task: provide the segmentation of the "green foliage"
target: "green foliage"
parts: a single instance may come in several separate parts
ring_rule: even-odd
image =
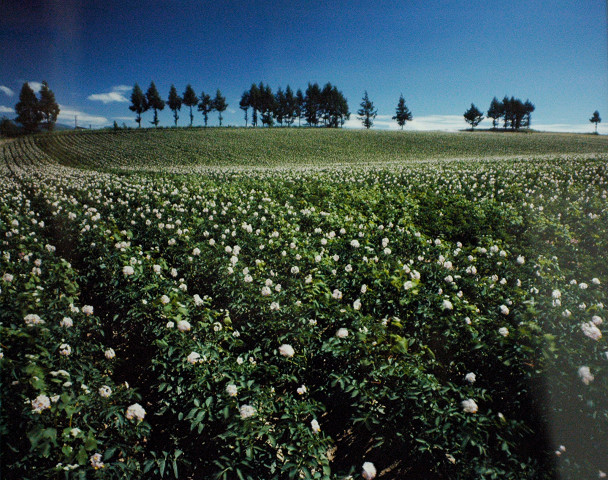
[[[222,113],[227,109],[228,105],[226,102],[226,98],[222,95],[220,90],[218,89],[215,97],[212,102],[212,108],[218,112],[219,116],[219,126],[222,126]]]
[[[60,109],[56,101],[54,93],[50,90],[47,82],[43,80],[40,92],[40,97],[38,105],[42,115],[43,127],[49,131],[53,130],[55,124],[59,113]]]
[[[153,109],[154,113],[153,121],[150,122],[157,128],[159,122],[158,115],[158,111],[164,109],[165,103],[162,99],[153,81],[151,83],[146,93],[146,101],[148,108]]]
[[[184,92],[182,101],[184,105],[188,106],[190,109],[190,127],[192,127],[193,122],[193,118],[192,107],[197,106],[199,100],[196,95],[194,90],[190,84],[188,84]]]
[[[401,95],[398,103],[396,109],[396,115],[391,118],[396,121],[402,130],[407,121],[411,121],[413,117],[411,113],[406,105],[404,100],[403,95]]]
[[[172,85],[170,90],[167,104],[174,114],[174,118],[175,126],[177,126],[177,122],[179,118],[178,112],[181,108],[183,100],[179,95],[174,85]]]
[[[198,111],[202,112],[204,120],[204,126],[207,127],[209,113],[214,110],[214,105],[212,100],[209,94],[207,94],[203,91],[201,94],[198,106]]]
[[[27,133],[32,133],[38,130],[39,125],[43,118],[42,112],[40,108],[39,102],[34,92],[28,83],[24,83],[20,92],[19,101],[16,105],[15,108],[17,115],[16,121],[21,124]]]
[[[464,113],[464,117],[467,123],[471,124],[471,129],[473,129],[484,119],[482,112],[473,104],[471,104],[470,108]]]
[[[361,108],[358,111],[359,118],[366,129],[370,129],[373,125],[373,121],[377,115],[377,111],[374,107],[373,103],[369,99],[367,91],[365,91],[364,96],[360,105]]]
[[[136,82],[131,95],[131,104],[129,107],[130,110],[136,113],[136,122],[138,123],[138,127],[141,127],[142,114],[147,111],[150,107],[148,103],[147,99],[143,92]]]
[[[589,120],[590,122],[595,124],[595,132],[597,135],[597,127],[600,122],[601,122],[601,118],[599,112],[600,111],[595,110],[591,118]]]

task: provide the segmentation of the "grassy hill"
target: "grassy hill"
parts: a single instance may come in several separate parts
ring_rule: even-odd
[[[39,148],[62,164],[95,168],[177,166],[185,165],[230,166],[325,165],[421,160],[435,158],[477,158],[558,154],[608,153],[608,138],[603,136],[547,133],[511,134],[492,132],[421,132],[302,129],[258,129],[228,128],[184,129],[150,129],[114,132],[100,131],[62,132],[34,137]]]

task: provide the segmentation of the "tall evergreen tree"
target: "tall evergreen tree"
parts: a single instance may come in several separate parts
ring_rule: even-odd
[[[247,90],[242,93],[241,99],[239,103],[239,108],[243,110],[244,114],[245,122],[247,128],[248,124],[248,110],[250,106],[250,92]]]
[[[503,128],[506,129],[514,123],[514,118],[512,104],[511,100],[506,95],[501,102],[502,106]]]
[[[149,108],[153,109],[154,113],[153,121],[149,123],[152,123],[156,128],[159,123],[158,114],[158,110],[162,111],[164,109],[165,103],[162,99],[153,81],[151,83],[146,93],[146,98]]]
[[[149,108],[146,97],[141,89],[136,82],[131,95],[131,104],[129,107],[130,110],[136,113],[136,119],[139,129],[141,126],[142,114],[148,110]]]
[[[226,102],[226,98],[222,95],[220,89],[217,89],[216,95],[212,103],[213,109],[217,111],[219,115],[219,126],[222,126],[222,113],[227,109],[228,105]]]
[[[19,96],[19,101],[14,108],[18,116],[17,116],[16,121],[21,124],[26,132],[31,133],[37,130],[43,117],[40,109],[38,100],[34,92],[28,83],[24,83]]]
[[[411,121],[413,117],[410,111],[406,105],[402,94],[401,93],[396,110],[396,115],[391,118],[396,121],[403,131],[403,128],[407,121]]]
[[[198,106],[198,110],[203,113],[204,122],[204,126],[207,127],[209,113],[214,109],[212,100],[209,94],[207,94],[203,91],[200,96],[200,100]]]
[[[270,85],[263,86],[265,85],[260,82],[259,88],[260,92],[260,96],[261,116],[262,124],[271,127],[274,125],[274,116],[276,109],[276,101],[271,89]]]
[[[589,120],[590,122],[595,124],[595,134],[599,133],[598,132],[597,127],[598,129],[598,124],[602,121],[600,117],[599,111],[595,110],[591,118]]]
[[[173,84],[170,89],[168,100],[167,104],[172,111],[173,111],[175,126],[177,126],[177,122],[179,117],[178,112],[181,108],[183,100],[178,94],[176,89]]]
[[[304,116],[309,126],[317,126],[319,122],[320,116],[321,90],[317,83],[313,84],[309,83],[305,93],[303,110],[304,108]]]
[[[275,116],[277,121],[282,127],[283,121],[287,114],[286,98],[284,92],[281,87],[279,87],[275,96]]]
[[[522,122],[522,126],[527,127],[525,128],[530,128],[531,124],[531,115],[533,111],[534,113],[535,107],[528,99],[527,99],[525,103],[523,104],[524,114]]]
[[[261,110],[261,93],[259,87],[254,83],[250,86],[249,95],[249,103],[252,109],[252,125],[257,128],[258,120],[258,115]]]
[[[502,103],[494,96],[487,113],[487,117],[492,118],[493,124],[493,128],[496,129],[498,125],[498,121],[502,116],[504,112],[504,107]]]
[[[471,104],[471,107],[464,113],[464,117],[467,123],[471,124],[471,129],[473,129],[484,119],[483,114],[474,104]]]
[[[364,96],[360,105],[361,108],[357,112],[359,116],[358,119],[362,121],[364,127],[368,129],[373,126],[373,121],[377,115],[377,111],[374,107],[373,102],[369,100],[367,91],[365,91]]]
[[[292,125],[294,121],[296,113],[295,114],[296,108],[296,99],[294,95],[293,91],[288,84],[285,91],[285,110],[284,114],[285,116],[285,120],[288,126]]]
[[[298,89],[296,93],[295,104],[295,115],[298,120],[298,126],[301,126],[301,120],[304,116],[305,98],[303,93],[301,89]]]
[[[196,95],[194,90],[190,84],[188,84],[184,92],[182,101],[184,105],[188,106],[190,109],[190,127],[192,127],[193,121],[193,116],[192,107],[197,106],[199,100]]]
[[[43,127],[49,131],[53,130],[55,124],[60,110],[59,106],[56,101],[54,93],[50,90],[47,82],[43,80],[40,92],[39,108],[42,115],[43,123]]]

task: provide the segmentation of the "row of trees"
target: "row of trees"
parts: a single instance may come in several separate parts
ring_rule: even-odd
[[[28,83],[24,83],[21,89],[18,102],[15,107],[17,115],[16,121],[22,125],[25,132],[30,133],[38,131],[41,127],[49,131],[53,130],[59,114],[60,110],[59,106],[56,101],[54,93],[50,89],[47,82],[43,80],[38,98]]]
[[[242,93],[239,105],[244,114],[245,126],[249,125],[250,118],[252,126],[293,125],[297,119],[299,127],[303,119],[311,127],[323,126],[330,128],[342,127],[350,117],[348,103],[342,92],[329,82],[322,88],[316,83],[309,83],[305,93],[299,88],[295,93],[288,84],[284,91],[280,86],[274,94],[270,86],[261,82],[253,85]],[[197,107],[203,115],[205,127],[208,122],[208,116],[213,110],[219,113],[219,124],[222,125],[222,113],[229,107],[219,89],[213,99],[203,91],[199,98],[189,83],[181,97],[172,84],[166,104],[173,112],[174,122],[176,127],[182,105],[190,108],[190,127],[193,122],[193,107]],[[136,121],[141,128],[142,114],[150,109],[154,111],[153,125],[158,126],[158,111],[164,110],[165,102],[161,97],[153,81],[146,93],[136,84],[132,92],[130,109],[137,114]],[[368,129],[372,127],[377,112],[366,91],[357,113],[364,126]],[[401,94],[393,119],[402,127],[413,118]]]
[[[524,103],[519,99],[505,96],[501,102],[494,96],[486,115],[493,120],[493,129],[497,129],[502,118],[503,129],[519,130],[521,128],[529,128],[531,124],[531,114],[535,111],[535,106],[527,99]],[[464,114],[465,121],[474,129],[484,118],[483,114],[473,103],[471,106]]]

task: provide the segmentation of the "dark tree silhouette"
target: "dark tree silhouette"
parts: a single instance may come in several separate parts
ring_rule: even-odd
[[[402,131],[407,121],[411,121],[413,117],[410,111],[406,105],[402,94],[401,93],[396,109],[396,114],[391,119],[396,120]]]
[[[464,113],[464,117],[467,123],[471,124],[471,129],[473,129],[484,119],[483,114],[474,104],[471,104],[471,107]]]
[[[146,97],[141,89],[136,82],[131,95],[131,106],[128,106],[130,110],[136,113],[136,119],[139,129],[141,126],[142,114],[148,110],[149,108]]]
[[[20,92],[19,101],[16,105],[15,108],[17,115],[16,121],[21,124],[26,132],[29,133],[35,132],[38,128],[43,117],[42,113],[41,113],[38,100],[34,92],[28,83],[24,83]]]
[[[188,84],[184,92],[182,101],[184,105],[188,106],[190,109],[190,127],[192,127],[193,121],[193,116],[192,107],[197,106],[199,100],[190,84]]]
[[[602,121],[600,117],[599,111],[595,110],[591,118],[589,120],[590,122],[595,124],[595,134],[599,133],[598,132],[597,128],[599,123]]]
[[[39,108],[41,113],[43,122],[41,125],[49,131],[53,130],[59,114],[60,110],[59,106],[56,101],[54,93],[50,90],[47,82],[43,80],[40,92]]]
[[[531,124],[531,115],[533,111],[534,113],[535,107],[528,99],[527,99],[523,106],[524,113],[521,125],[527,128],[530,128]]]
[[[181,108],[183,100],[178,94],[176,89],[174,85],[171,85],[170,91],[167,104],[172,111],[173,111],[175,126],[177,126],[177,122],[179,117],[178,112]]]
[[[498,125],[498,120],[503,116],[504,112],[504,105],[494,96],[487,113],[487,117],[492,118],[493,124],[493,128],[496,129]]]
[[[361,120],[363,125],[366,129],[370,129],[373,125],[373,121],[377,115],[377,111],[374,107],[373,102],[369,100],[367,91],[365,91],[364,96],[360,105],[361,108],[358,111],[358,119]]]
[[[293,91],[288,84],[285,91],[285,111],[284,113],[286,125],[290,126],[293,124],[296,114],[296,98],[294,95]]]
[[[227,109],[228,105],[226,102],[226,98],[222,95],[220,89],[217,89],[216,95],[212,102],[212,108],[218,112],[219,116],[219,126],[222,126],[222,113]]]
[[[203,91],[200,96],[200,100],[198,106],[198,110],[203,113],[204,122],[204,126],[207,127],[208,121],[208,116],[210,112],[214,109],[213,103],[210,96]]]
[[[242,93],[241,99],[239,103],[239,108],[243,110],[244,113],[245,123],[246,128],[248,125],[248,110],[250,106],[250,92],[246,90]]]
[[[309,126],[318,126],[320,115],[321,89],[317,83],[313,84],[309,83],[305,93],[304,104],[304,116]]]
[[[265,85],[261,82],[259,86],[260,95],[260,99],[261,115],[262,124],[269,127],[273,126],[274,122],[274,116],[276,109],[276,101],[271,89],[270,85]]]
[[[153,109],[154,113],[153,121],[150,122],[156,127],[157,127],[159,123],[158,114],[158,110],[162,111],[164,109],[165,103],[162,99],[153,81],[151,83],[146,93],[146,100],[149,108]]]
[[[252,109],[252,125],[257,128],[258,120],[258,115],[261,111],[261,93],[259,87],[254,83],[250,86],[249,95],[249,104]]]

